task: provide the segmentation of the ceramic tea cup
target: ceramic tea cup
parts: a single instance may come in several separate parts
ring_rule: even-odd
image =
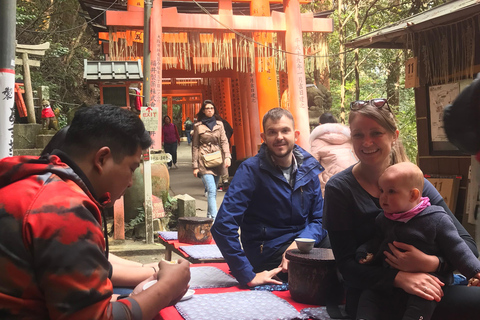
[[[308,253],[313,249],[315,242],[315,240],[314,239],[304,238],[296,238],[295,241],[300,252],[304,253]]]

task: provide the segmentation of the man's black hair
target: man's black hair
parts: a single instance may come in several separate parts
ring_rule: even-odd
[[[135,154],[140,146],[142,150],[151,146],[152,142],[150,135],[145,129],[143,122],[137,115],[130,111],[111,105],[93,105],[95,106],[82,108],[77,111],[67,132],[62,150],[74,157],[80,157],[94,150],[97,150],[105,146],[110,148],[115,161],[120,161],[126,156],[130,156]]]

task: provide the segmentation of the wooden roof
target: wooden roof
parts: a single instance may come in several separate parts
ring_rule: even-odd
[[[346,47],[353,48],[386,48],[401,49],[407,47],[407,34],[423,31],[427,29],[431,29],[436,27],[443,26],[463,20],[474,16],[480,14],[480,4],[479,0],[456,0],[436,7],[430,10],[412,16],[357,38],[345,44]]]

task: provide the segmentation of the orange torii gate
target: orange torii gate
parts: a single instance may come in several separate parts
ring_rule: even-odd
[[[300,133],[299,145],[308,150],[309,127],[304,65],[302,32],[317,32],[328,33],[333,31],[333,21],[329,18],[314,18],[312,14],[300,14],[300,4],[311,1],[287,0],[218,0],[218,14],[204,13],[179,13],[176,7],[162,7],[162,0],[153,0],[150,45],[152,61],[152,88],[150,93],[152,105],[161,106],[162,90],[162,77],[203,78],[211,79],[208,83],[216,89],[205,92],[203,98],[213,98],[222,116],[233,125],[237,159],[242,159],[256,154],[260,142],[261,120],[267,110],[280,106],[280,98],[283,98],[282,106],[290,109],[296,121],[296,126]],[[99,33],[99,39],[109,40],[108,44],[104,42],[104,51],[109,52],[109,59],[116,60],[143,59],[143,0],[128,0],[127,11],[109,10],[105,12],[105,24],[110,32]],[[250,3],[250,15],[233,15],[233,3]],[[283,4],[283,12],[270,10],[270,4]],[[180,3],[189,3],[193,6],[192,0],[176,0]],[[124,43],[126,50],[120,48],[119,43]],[[278,76],[280,85],[276,85]]]

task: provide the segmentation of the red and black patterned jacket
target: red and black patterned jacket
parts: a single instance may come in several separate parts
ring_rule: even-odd
[[[55,155],[40,158],[24,156],[0,159],[0,319],[132,319],[141,317],[141,312],[136,302],[130,298],[111,303],[112,283],[108,277],[110,266],[105,255],[105,241],[101,225],[101,214],[102,206],[92,194],[93,189],[81,170],[64,154],[59,152],[60,157]]]

